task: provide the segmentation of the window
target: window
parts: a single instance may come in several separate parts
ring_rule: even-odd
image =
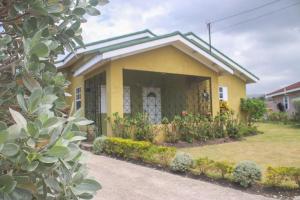
[[[76,88],[75,91],[75,106],[76,110],[80,109],[81,107],[81,88],[79,87],[80,88]]]
[[[99,93],[100,97],[99,100],[100,98],[100,103],[99,108],[101,112],[102,113],[106,113],[106,85],[101,85],[101,88]]]
[[[126,114],[131,113],[131,106],[130,91],[130,87],[128,86],[124,86],[123,91],[123,112],[126,113]]]
[[[219,99],[223,101],[228,101],[228,88],[226,87],[220,86],[219,89]]]
[[[289,96],[284,96],[283,98],[283,102],[285,110],[288,110],[289,108]]]

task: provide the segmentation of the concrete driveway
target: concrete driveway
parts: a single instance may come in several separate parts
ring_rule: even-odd
[[[272,199],[261,196],[245,193],[238,190],[217,185],[172,174],[122,161],[110,158],[104,156],[94,155],[90,153],[86,153],[88,166],[90,174],[100,182],[103,188],[97,194],[95,199],[104,200],[263,200]]]

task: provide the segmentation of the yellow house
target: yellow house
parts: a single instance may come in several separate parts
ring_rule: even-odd
[[[200,114],[211,114],[216,115],[219,111],[219,103],[220,99],[228,102],[229,107],[233,109],[238,117],[240,110],[240,99],[246,97],[246,84],[258,81],[257,77],[213,47],[209,47],[207,43],[192,33],[183,34],[178,32],[158,36],[147,30],[87,44],[85,48],[75,48],[76,55],[72,53],[66,55],[56,63],[57,68],[65,73],[71,83],[68,92],[73,96],[69,98],[70,106],[74,101],[75,109],[82,109],[85,116],[89,119],[94,120],[100,131],[105,134],[112,134],[107,125],[105,118],[117,112],[121,115],[133,115],[140,112],[147,113],[151,122],[157,124],[164,116],[170,119],[184,111]]]

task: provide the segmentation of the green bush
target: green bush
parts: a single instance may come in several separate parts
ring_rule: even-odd
[[[289,119],[288,118],[288,114],[285,112],[272,112],[268,114],[267,118],[269,121],[276,122],[280,122],[287,123]]]
[[[194,168],[200,172],[200,174],[204,174],[207,176],[217,178],[229,178],[233,175],[232,174],[234,168],[234,164],[226,161],[214,161],[207,158],[200,158],[196,160],[195,161]]]
[[[288,187],[292,185],[296,185],[298,188],[300,185],[300,168],[290,167],[268,167],[266,171],[266,178],[265,183],[270,186],[283,187]]]
[[[93,143],[93,152],[96,154],[100,154],[104,152],[105,144],[105,142],[107,138],[106,136],[101,136],[97,138],[96,138]]]
[[[233,177],[234,181],[238,183],[245,188],[250,186],[256,182],[261,180],[262,173],[260,168],[255,162],[249,161],[243,161],[239,163],[238,163],[233,172]]]
[[[176,153],[176,148],[160,146],[152,145],[149,149],[149,150],[144,153],[143,157],[143,161],[147,163],[156,164],[161,165],[159,166],[165,167],[169,166]]]
[[[176,153],[176,149],[171,147],[167,147],[154,145],[149,142],[143,141],[134,141],[130,139],[117,138],[111,137],[100,137],[95,140],[93,146],[93,151],[97,154],[102,153],[126,159],[131,159],[141,161],[148,163],[160,165],[164,167],[168,166]]]
[[[172,161],[170,166],[172,171],[178,172],[182,172],[183,173],[188,171],[193,164],[193,160],[191,156],[189,154],[181,152],[178,152],[175,157]]]
[[[256,135],[260,133],[263,133],[259,131],[256,126],[249,126],[245,124],[241,123],[240,125],[239,123],[239,133],[242,137],[247,136]]]
[[[254,122],[262,118],[265,114],[267,110],[266,111],[266,106],[264,101],[259,99],[241,99],[241,111],[245,112],[247,123],[250,126],[252,126],[253,122]]]
[[[123,138],[127,139],[131,139],[139,141],[148,141],[152,142],[154,138],[153,125],[151,124],[147,115],[142,113],[137,113],[136,115],[132,116],[128,116],[120,117],[118,113],[114,113],[112,118],[108,117],[107,119],[111,124],[112,129],[114,136]]]

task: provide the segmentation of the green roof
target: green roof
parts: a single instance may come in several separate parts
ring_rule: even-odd
[[[256,79],[259,80],[259,78],[234,61],[230,58],[214,47],[213,46],[211,47],[213,51],[210,51],[208,47],[209,45],[208,43],[199,37],[195,34],[191,32],[185,34],[181,34],[183,33],[177,31],[172,33],[167,34],[158,36],[152,33],[151,31],[147,30],[137,32],[120,36],[94,42],[86,44],[85,47],[87,47],[92,46],[111,41],[135,35],[146,33],[150,34],[153,37],[147,36],[145,36],[127,41],[122,42],[115,44],[110,45],[82,52],[84,54],[88,54],[96,52],[103,53],[132,46],[165,38],[173,36],[178,35],[182,37],[198,47],[199,48],[212,56],[233,70],[240,68],[241,69],[248,73]],[[207,47],[204,46],[198,42],[192,39],[188,38],[189,35],[192,35],[205,44]],[[70,55],[71,57],[72,53],[69,53],[66,57],[55,63],[64,62]],[[76,47],[75,50],[76,50],[82,47]],[[231,64],[232,63],[237,66],[236,67]]]

